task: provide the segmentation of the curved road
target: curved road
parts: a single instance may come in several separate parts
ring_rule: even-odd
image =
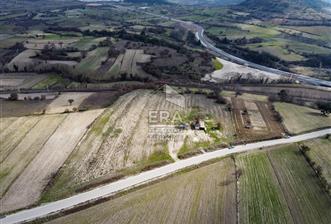
[[[213,45],[210,41],[204,34],[204,28],[199,25],[189,21],[185,21],[161,15],[140,10],[137,10],[125,7],[116,6],[116,7],[138,12],[168,20],[171,20],[185,25],[194,29],[196,33],[197,38],[203,46],[212,52],[219,57],[232,62],[253,68],[263,71],[272,73],[296,80],[304,84],[312,85],[317,86],[331,87],[331,81],[322,80],[315,78],[296,73],[292,73],[276,69],[268,67],[254,63],[248,61],[227,53]]]
[[[203,154],[183,160],[178,161],[168,165],[148,171],[111,183],[105,185],[83,193],[78,194],[68,198],[43,205],[8,215],[0,219],[0,224],[8,224],[19,223],[33,220],[63,211],[74,207],[78,205],[86,204],[96,200],[108,197],[122,191],[156,180],[174,173],[185,168],[187,168],[215,158],[223,157],[231,154],[244,152],[266,147],[274,146],[282,144],[294,143],[323,136],[327,134],[331,134],[331,128],[287,138],[265,141],[243,145],[239,145],[232,148],[227,148]]]

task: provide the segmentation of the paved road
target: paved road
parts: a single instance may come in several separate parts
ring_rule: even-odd
[[[227,53],[220,49],[216,47],[205,37],[204,33],[204,29],[200,26],[196,24],[195,25],[197,30],[196,34],[199,40],[204,47],[218,55],[222,58],[236,63],[239,64],[254,68],[263,71],[277,74],[285,77],[292,78],[301,82],[302,83],[312,85],[320,86],[331,87],[331,83],[330,81],[322,80],[315,78],[309,77],[304,75],[283,71],[276,69],[264,66],[254,63],[248,61],[237,57]]]
[[[29,209],[12,214],[0,219],[0,224],[7,224],[18,223],[31,220],[49,215],[64,210],[74,207],[81,204],[90,202],[94,200],[104,198],[115,194],[121,191],[129,189],[169,175],[182,169],[213,159],[226,156],[231,154],[254,150],[259,148],[297,142],[323,136],[327,134],[331,134],[331,128],[326,129],[296,136],[285,139],[281,139],[265,141],[243,145],[239,145],[232,148],[221,149],[216,151],[203,154],[183,160],[178,161],[171,164],[135,175],[97,188],[68,198]]]
[[[131,9],[131,8],[116,6],[119,8],[124,8],[124,9],[138,12],[168,20],[171,20],[176,22],[181,23],[189,27],[194,29],[196,32],[196,36],[202,45],[209,50],[215,53],[219,57],[232,62],[243,65],[263,71],[277,74],[285,77],[292,78],[301,82],[301,83],[318,86],[331,87],[331,81],[322,80],[295,73],[292,73],[276,69],[253,63],[235,56],[228,53],[218,48],[205,36],[204,32],[204,28],[199,25],[189,21],[185,21],[178,19],[173,18],[166,16],[148,12],[140,10]]]

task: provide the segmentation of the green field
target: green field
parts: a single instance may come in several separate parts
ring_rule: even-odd
[[[319,111],[311,108],[287,103],[282,103],[278,102],[274,104],[276,110],[280,113],[283,118],[283,123],[289,132],[293,134],[297,134],[320,128],[331,127],[331,116],[327,117],[321,115]]]
[[[215,71],[216,70],[221,70],[223,68],[223,64],[218,60],[217,59],[213,59],[213,63]]]
[[[280,185],[295,223],[315,223],[324,224],[330,223],[331,217],[331,202],[326,192],[322,190],[319,179],[316,176],[313,170],[299,151],[296,145],[291,145],[289,146],[285,146],[278,150],[270,151],[268,154],[269,158],[272,163]]]
[[[49,88],[57,84],[63,84],[64,86],[65,82],[64,80],[60,75],[52,74],[45,79],[33,86],[32,89],[44,89]]]
[[[250,154],[238,157],[238,167],[242,170],[243,174],[240,179],[239,189],[240,203],[239,210],[240,208],[240,223],[292,223],[290,212],[287,208],[286,201],[279,186],[271,165],[265,153],[260,153],[256,154]]]
[[[106,47],[101,47],[103,48],[98,48],[92,51],[88,52],[87,56],[83,59],[80,62],[76,67],[75,70],[79,73],[86,74],[87,71],[94,72],[95,72],[100,68],[102,61],[104,61],[107,57],[108,48]]]
[[[331,186],[331,139],[323,138],[318,138],[320,139],[309,140],[311,141],[306,141],[302,144],[304,144],[310,148],[310,149],[307,153],[307,155],[315,164],[316,169],[319,165],[321,168],[322,176],[325,178],[329,186]]]

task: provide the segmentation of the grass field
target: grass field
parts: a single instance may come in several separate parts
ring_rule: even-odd
[[[55,220],[49,223],[59,223],[63,224],[68,223],[132,223],[216,223],[225,223],[232,224],[236,223],[235,188],[234,163],[229,157],[216,163],[187,173],[177,175],[167,180],[147,187],[98,205],[77,213]]]
[[[63,78],[59,75],[53,74],[49,74],[47,78],[39,82],[32,87],[32,89],[44,89],[49,88],[57,84],[61,84],[65,85],[66,83]]]
[[[293,134],[297,134],[302,133],[307,131],[331,126],[331,116],[327,117],[321,115],[319,111],[311,108],[287,103],[282,103],[276,102],[278,103],[274,103],[276,110],[280,113],[283,118],[283,123],[289,132]]]
[[[216,70],[221,70],[223,68],[223,64],[218,60],[217,59],[213,59],[213,63],[215,71]]]
[[[307,152],[307,156],[314,162],[316,167],[320,166],[322,169],[322,176],[324,176],[330,187],[331,185],[331,141],[330,139],[322,138],[318,138],[320,139],[309,140],[311,141],[306,141],[303,143],[311,149]]]
[[[250,154],[242,156],[239,156],[237,164],[238,164],[238,168],[242,170],[243,174],[240,178],[239,188],[240,190],[240,203],[239,207],[240,213],[240,223],[293,223],[291,219],[290,213],[287,208],[286,201],[277,182],[277,180],[267,156],[263,153],[258,153],[256,154]]]
[[[293,219],[295,223],[317,223],[324,224],[330,223],[331,217],[331,203],[330,199],[326,193],[320,186],[320,183],[313,170],[299,151],[296,145],[288,145],[290,146],[285,146],[278,150],[270,151],[268,155],[273,167],[282,190],[285,197]]]
[[[92,51],[88,52],[88,54],[78,65],[77,63],[76,70],[79,72],[83,73],[87,71],[91,71],[95,72],[101,65],[101,62],[107,58],[107,54],[108,48],[104,47],[100,48],[98,48]]]

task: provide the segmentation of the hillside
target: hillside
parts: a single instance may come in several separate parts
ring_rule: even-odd
[[[236,8],[244,11],[251,12],[255,16],[261,18],[276,18],[300,20],[312,20],[316,21],[325,20],[330,20],[331,16],[329,12],[325,11],[330,7],[330,3],[325,0],[246,0],[239,4]]]
[[[246,0],[240,4],[241,6],[246,7],[250,9],[259,9],[268,11],[281,12],[289,10],[305,9],[309,8],[317,10],[321,10],[326,4],[328,4],[321,0]]]

